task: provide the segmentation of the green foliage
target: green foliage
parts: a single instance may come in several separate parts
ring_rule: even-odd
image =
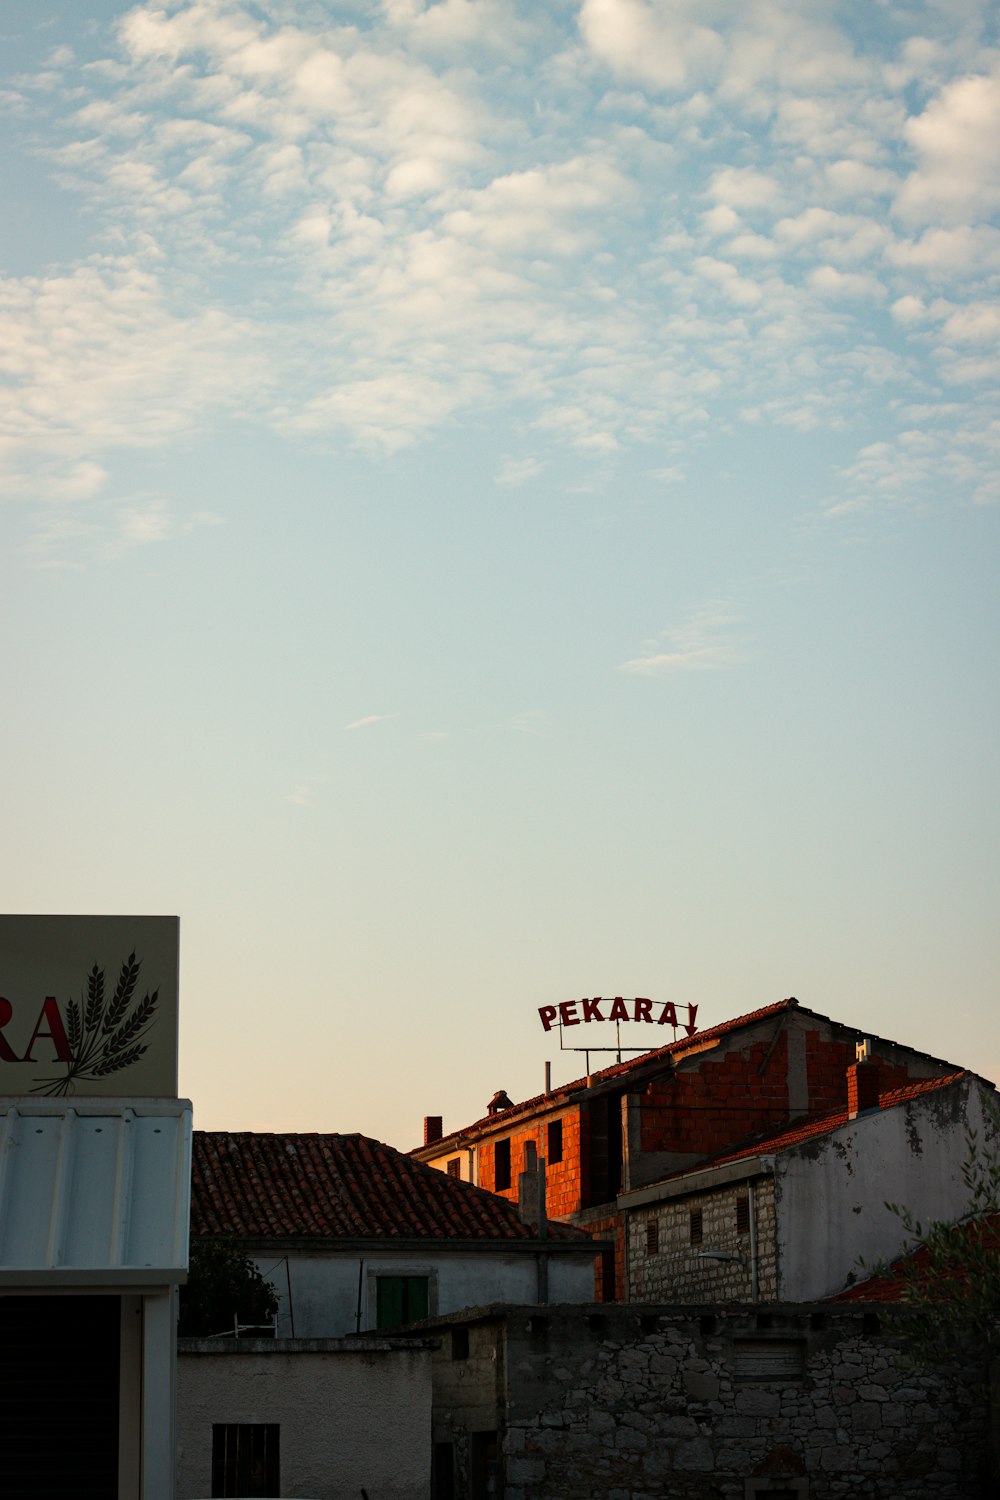
[[[982,1366],[1000,1353],[1000,1153],[996,1145],[1000,1132],[1000,1109],[994,1100],[984,1101],[986,1120],[985,1139],[972,1129],[966,1131],[966,1153],[961,1172],[968,1196],[967,1213],[959,1222],[931,1221],[923,1225],[910,1209],[887,1201],[886,1206],[898,1219],[909,1240],[907,1257],[890,1267],[885,1263],[864,1266],[870,1273],[891,1277],[901,1284],[901,1302],[908,1312],[905,1333],[911,1354],[921,1363]]]
[[[180,1290],[179,1334],[183,1337],[204,1337],[232,1331],[234,1324],[260,1326],[270,1323],[278,1306],[278,1299],[272,1284],[265,1280],[252,1261],[233,1241],[191,1243],[188,1281]]]

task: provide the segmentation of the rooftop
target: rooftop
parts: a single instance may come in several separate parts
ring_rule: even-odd
[[[771,1018],[793,1012],[822,1021],[859,1038],[865,1035],[877,1044],[893,1047],[899,1044],[840,1022],[802,1006],[794,996],[686,1036],[681,1037],[663,1046],[554,1088],[549,1092],[534,1096],[498,1113],[489,1113],[470,1124],[412,1149],[411,1155],[438,1154],[448,1149],[450,1143],[488,1133],[547,1107],[557,1108],[575,1094],[613,1085],[618,1081],[638,1080],[648,1072],[655,1074],[661,1064],[674,1063],[708,1048],[717,1040]],[[944,1060],[907,1048],[910,1052],[928,1057],[930,1061],[941,1066],[949,1066]],[[931,1086],[937,1086],[939,1080],[930,1080]]]
[[[193,1237],[232,1235],[258,1240],[293,1239],[398,1241],[420,1239],[439,1241],[537,1242],[537,1230],[520,1219],[515,1204],[416,1161],[383,1143],[360,1134],[195,1132],[193,1143],[191,1229]],[[567,1249],[576,1244],[593,1245],[588,1236],[568,1226],[549,1223],[548,1236]]]

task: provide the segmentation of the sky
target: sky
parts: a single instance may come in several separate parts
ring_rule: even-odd
[[[2,911],[179,914],[181,922],[181,1086],[201,1128],[360,1131],[409,1149],[432,1113],[451,1131],[481,1116],[497,1088],[518,1100],[585,1071],[539,1023],[538,1007],[600,994],[696,1005],[704,1028],[784,998],[1000,1079],[997,756],[1000,257],[1000,47],[995,4],[792,0],[436,0],[186,0],[125,6],[110,0],[6,0],[0,11],[0,554],[3,568]],[[663,1042],[641,1024],[621,1029],[628,1046]]]

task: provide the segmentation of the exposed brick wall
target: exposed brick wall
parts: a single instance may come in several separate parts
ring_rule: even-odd
[[[834,1035],[831,1026],[794,1013],[782,1019],[783,1029],[747,1045],[746,1039],[728,1038],[720,1048],[693,1057],[682,1063],[675,1073],[654,1081],[640,1097],[640,1144],[643,1151],[693,1153],[705,1157],[718,1154],[755,1133],[788,1120],[792,1114],[788,1030],[792,1026],[803,1028],[807,1114],[820,1115],[848,1107],[848,1069],[855,1065],[855,1038]],[[879,1093],[947,1071],[905,1048],[881,1048],[869,1065]]]
[[[547,1157],[547,1125],[558,1118],[562,1124],[562,1162],[546,1165],[546,1192],[549,1217],[558,1218],[575,1213],[581,1206],[582,1153],[581,1148],[581,1111],[577,1106],[565,1111],[520,1122],[508,1132],[499,1127],[496,1135],[480,1146],[479,1163],[479,1186],[517,1203],[518,1195],[518,1175],[525,1169],[526,1147],[529,1142],[534,1144],[538,1157]],[[498,1190],[495,1184],[494,1141],[509,1139],[511,1146],[511,1183],[509,1188]]]

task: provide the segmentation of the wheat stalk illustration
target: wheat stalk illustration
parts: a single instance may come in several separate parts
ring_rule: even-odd
[[[44,1079],[31,1091],[50,1096],[64,1096],[80,1081],[101,1079],[131,1066],[149,1049],[142,1039],[154,1023],[159,990],[146,993],[140,1001],[135,999],[141,963],[133,952],[123,961],[114,992],[106,998],[104,972],[95,962],[87,977],[81,999],[70,998],[66,1007],[67,1038],[72,1054],[65,1076]]]

